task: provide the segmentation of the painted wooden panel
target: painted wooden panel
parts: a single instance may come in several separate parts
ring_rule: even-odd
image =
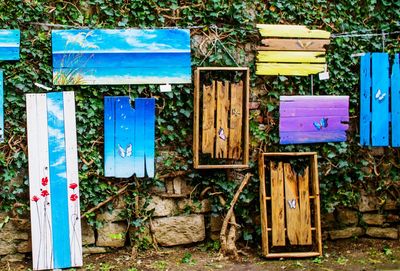
[[[270,169],[271,191],[271,207],[273,211],[271,219],[272,221],[272,246],[285,246],[285,212],[284,183],[284,178],[283,163],[270,161]]]
[[[20,45],[20,31],[18,30],[0,30],[0,61],[9,60],[19,60],[20,56],[19,57]]]
[[[257,60],[260,62],[275,62],[304,63],[302,62],[309,63],[325,63],[326,61],[325,56],[324,58],[325,53],[319,52],[312,52],[290,51],[259,51],[257,55]]]
[[[392,115],[391,113],[392,119],[391,121],[392,125],[392,147],[400,147],[400,65],[399,60],[400,54],[396,54],[392,68],[391,83],[391,101]]]
[[[216,103],[215,92],[215,81],[213,81],[211,85],[203,85],[203,103],[202,132],[202,149],[203,153],[209,153],[211,156],[211,158],[214,158],[214,145],[216,133],[215,132],[215,116],[214,118],[215,112]]]
[[[349,113],[349,96],[280,96],[280,122],[279,126],[280,132],[280,144],[287,144],[317,143],[321,142],[338,142],[346,140],[346,130],[348,129]]]
[[[191,83],[190,35],[190,31],[185,29],[154,29],[144,30],[136,29],[116,30],[97,29],[93,30],[52,30],[53,70],[53,84],[58,85],[88,85],[111,84],[182,84]]]
[[[134,101],[134,109],[129,96],[113,96],[104,98],[104,156],[105,176],[109,177],[128,178],[136,174],[136,177],[154,177],[155,171],[154,167],[155,159],[155,98],[136,98]]]
[[[302,25],[284,25],[262,24],[258,24],[256,25],[260,32],[261,36],[266,37],[270,37],[301,38],[317,38],[330,39],[330,32],[319,30],[309,30],[306,26]]]
[[[32,257],[34,270],[65,268],[82,266],[82,251],[79,192],[77,149],[74,92],[54,92],[45,94],[26,94],[27,114],[28,148],[29,170],[29,182],[31,203]]]
[[[294,63],[256,63],[256,75],[276,75],[299,76],[307,76],[311,74],[314,74],[322,72],[325,70],[325,64],[308,64],[300,63],[302,64]]]
[[[310,197],[309,188],[309,167],[305,167],[303,174],[298,174],[299,201],[300,221],[300,226],[299,224],[300,231],[299,245],[311,245],[312,243],[311,223],[310,200],[309,195]]]
[[[300,234],[301,234],[300,229],[301,231],[300,222],[300,212],[298,194],[298,186],[297,177],[294,171],[293,171],[290,163],[284,163],[285,195],[286,217],[286,224],[287,236],[291,245],[295,245],[299,244]]]
[[[400,117],[399,106],[400,101],[399,88],[399,66],[398,62],[399,54],[395,55],[390,75],[389,71],[390,61],[388,53],[367,53],[361,57],[360,74],[360,144],[366,146],[389,146],[390,142],[395,147],[399,146],[400,129],[399,126]]]
[[[264,47],[258,47],[258,50],[263,51],[261,50],[274,51],[314,51],[325,52],[326,50],[324,46],[328,45],[330,42],[329,40],[321,39],[277,39],[270,38],[266,39],[262,39],[261,41]]]
[[[0,70],[0,143],[4,141],[4,135],[5,131],[4,122],[4,96],[3,77],[3,72],[4,71]]]

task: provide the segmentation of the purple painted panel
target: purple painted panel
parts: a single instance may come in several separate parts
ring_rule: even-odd
[[[324,142],[337,142],[346,140],[346,130],[348,129],[349,113],[349,96],[280,96],[280,144],[287,144],[315,143]]]

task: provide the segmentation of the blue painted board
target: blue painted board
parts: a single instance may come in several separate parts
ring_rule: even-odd
[[[110,84],[180,84],[191,83],[190,36],[190,31],[186,29],[150,29],[146,30],[136,29],[114,30],[97,29],[93,30],[52,30],[53,70],[53,84],[58,85],[87,85]]]
[[[372,122],[372,146],[387,146],[389,143],[389,74],[389,59],[387,53],[372,53]]]
[[[4,96],[3,77],[3,72],[4,71],[0,70],[0,142],[3,142],[4,140],[4,119]]]
[[[11,60],[19,60],[20,56],[19,57],[20,45],[20,31],[18,30],[0,30],[0,61]]]
[[[391,83],[391,98],[392,118],[391,122],[392,126],[392,147],[400,147],[400,69],[399,58],[400,54],[396,54],[392,68]]]
[[[361,56],[360,73],[360,142],[362,146],[370,145],[370,138],[371,116],[371,57],[371,53],[365,53],[365,55]]]
[[[135,174],[138,177],[154,177],[154,160],[155,124],[155,101],[151,98],[136,98],[134,101],[134,109],[130,102],[130,98],[125,96],[121,97],[105,97],[104,130],[105,136],[104,156],[105,172],[105,176],[110,177],[128,178]]]

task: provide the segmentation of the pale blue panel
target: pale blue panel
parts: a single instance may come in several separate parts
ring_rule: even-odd
[[[145,104],[145,116],[144,121],[145,119],[144,129],[145,127],[144,136],[145,140],[144,142],[145,154],[145,158],[146,170],[147,176],[153,178],[155,173],[155,98],[146,99]]]
[[[145,104],[147,99],[140,98],[136,98],[135,101],[135,142],[134,147],[135,145],[134,152],[135,162],[134,166],[136,175],[138,177],[145,177],[145,141],[146,141],[144,129],[145,129]]]
[[[49,151],[51,206],[52,210],[52,230],[53,250],[54,268],[66,268],[71,266],[71,257],[69,233],[68,194],[68,189],[66,161],[64,115],[63,92],[53,92],[47,94],[48,136]]]
[[[360,141],[361,145],[365,146],[369,146],[371,144],[370,139],[371,115],[371,57],[371,53],[367,53],[363,56],[361,56],[360,73]]]
[[[395,55],[394,63],[392,67],[391,85],[392,119],[392,147],[400,147],[400,70],[399,59],[400,53]]]
[[[115,99],[112,97],[104,97],[104,168],[106,177],[111,177],[115,176],[115,135]]]
[[[19,60],[20,56],[19,57],[20,39],[20,31],[18,30],[0,30],[0,61],[13,60]]]
[[[387,53],[372,53],[372,146],[388,146],[389,142],[389,58]]]
[[[0,142],[3,142],[4,140],[4,102],[4,95],[3,78],[3,71],[0,70]]]

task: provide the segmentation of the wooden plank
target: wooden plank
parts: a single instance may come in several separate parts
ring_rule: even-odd
[[[75,104],[74,92],[64,92],[63,91],[65,124],[65,140],[66,172],[68,188],[68,201],[69,225],[70,255],[71,267],[83,266],[82,251],[82,242],[81,225],[79,182],[78,171],[78,159],[76,127]]]
[[[134,159],[134,169],[136,176],[141,178],[145,176],[145,151],[143,142],[147,140],[144,133],[145,117],[146,119],[145,112],[145,100],[147,99],[141,98],[135,98],[135,118],[134,129],[135,133],[134,140],[134,149],[133,153]]]
[[[360,71],[360,144],[364,146],[369,146],[371,143],[370,133],[371,123],[371,63],[371,53],[365,53],[365,55],[361,56]]]
[[[348,108],[348,106],[349,96],[342,96],[320,95],[294,95],[292,96],[280,96],[280,102],[289,102],[294,103],[290,105],[292,106],[299,107],[314,107],[313,103],[318,101],[318,106],[320,107],[331,108],[331,107],[338,108]],[[311,104],[309,103],[312,102]]]
[[[228,158],[228,145],[229,131],[228,127],[229,107],[229,83],[225,82],[217,81],[217,114],[216,119],[217,117],[216,128],[216,158]]]
[[[309,167],[305,167],[303,175],[299,174],[298,176],[299,194],[299,198],[300,220],[299,228],[300,233],[299,244],[302,245],[312,245],[311,220],[310,206],[309,191]]]
[[[325,39],[262,39],[261,42],[266,47],[258,47],[257,50],[281,51],[317,51],[324,52],[326,51],[325,46],[329,44],[331,40]]]
[[[213,80],[211,85],[203,85],[203,102],[202,111],[203,115],[202,122],[202,153],[206,153],[211,154],[212,159],[214,156],[214,147],[216,138],[215,117],[216,99],[215,95],[216,91],[216,82]]]
[[[318,250],[319,255],[322,255],[322,237],[321,228],[320,207],[320,196],[318,175],[318,162],[317,153],[314,153],[310,158],[311,167],[310,171],[311,173],[312,185],[311,183],[312,189],[311,193],[316,196],[313,206],[314,206],[314,226],[316,229],[316,235],[315,240]]]
[[[0,61],[13,60],[19,60],[20,56],[19,57],[20,45],[20,30],[0,30]]]
[[[189,29],[153,29],[149,30],[141,29],[81,29],[77,30],[52,30],[53,71],[53,83],[57,85],[80,85],[103,84],[140,84],[191,83],[190,34]]]
[[[262,153],[260,153],[259,156],[258,163],[259,169],[260,187],[259,191],[260,195],[260,204],[261,220],[262,242],[262,251],[264,256],[268,255],[269,254],[268,233],[268,229],[267,208],[266,194],[265,175],[265,164],[264,157]]]
[[[392,67],[391,84],[391,98],[392,118],[391,122],[392,126],[392,147],[400,147],[400,69],[399,58],[400,54],[395,54],[394,62]]]
[[[272,218],[271,216],[272,224],[272,246],[285,246],[285,214],[284,207],[285,209],[284,189],[284,185],[283,162],[276,163],[270,160],[270,170],[271,192],[271,202]]]
[[[300,76],[307,76],[311,74],[315,74],[324,71],[325,67],[325,64],[305,64],[289,63],[291,64],[283,63],[256,63],[256,75],[277,75]]]
[[[115,159],[116,155],[115,150],[116,150],[115,145],[116,147],[115,138],[115,127],[114,129],[115,121],[115,101],[113,97],[109,97],[105,96],[104,99],[104,165],[105,177],[111,177],[115,176]]]
[[[4,96],[3,77],[3,72],[4,71],[0,70],[0,143],[3,142],[4,142],[4,135],[5,131],[4,124]]]
[[[52,218],[51,209],[48,204],[51,200],[52,192],[48,183],[41,181],[47,177],[49,181],[49,158],[48,139],[46,94],[26,94],[27,121],[28,156],[29,172],[29,180],[30,204],[32,251],[33,270],[53,269],[52,249]],[[44,197],[41,194],[43,190],[47,191],[49,195]]]
[[[300,38],[317,38],[330,39],[330,32],[325,31],[321,30],[309,30],[306,26],[302,25],[284,25],[262,24],[257,24],[256,26],[259,30],[262,37],[277,37]]]
[[[342,131],[326,132],[320,133],[319,131],[313,132],[309,131],[303,132],[292,132],[294,131],[286,132],[280,131],[279,136],[280,134],[280,144],[303,144],[312,143],[335,142],[341,142],[346,141],[347,137],[346,136],[346,131]]]
[[[321,111],[321,107],[313,108],[309,107],[305,108],[295,108],[290,105],[287,107],[280,107],[280,117],[307,117],[312,116],[319,115]],[[343,107],[338,108],[325,108],[323,109],[324,113],[328,116],[337,116],[342,117],[349,116],[349,108],[347,107]]]
[[[146,173],[145,175],[153,179],[155,175],[155,98],[147,98],[144,102],[145,111],[144,116],[145,116],[144,121],[145,121],[144,126],[145,130],[144,131],[144,139],[145,139],[143,143],[145,152],[145,165]]]
[[[372,53],[372,146],[388,146],[389,142],[389,73],[389,59],[387,53]]]
[[[319,112],[318,115],[313,116],[309,117],[288,117],[280,118],[279,129],[284,132],[292,131],[299,132],[318,132],[322,133],[327,132],[344,131],[348,129],[348,124],[344,123],[349,121],[349,116],[333,116],[323,115],[323,112]],[[326,127],[323,125],[327,125]]]
[[[198,168],[199,164],[199,141],[200,127],[199,129],[200,123],[200,119],[199,115],[200,107],[200,71],[198,67],[194,72],[194,108],[193,127],[194,125],[193,134],[193,164],[194,168]]]
[[[230,95],[231,99],[230,114],[229,142],[228,157],[231,159],[240,159],[242,155],[242,147],[243,141],[242,143],[243,117],[243,94],[244,90],[243,85],[243,81],[241,81],[236,84],[231,82],[230,86]]]
[[[244,131],[243,139],[244,137],[243,163],[244,165],[248,166],[249,162],[249,146],[250,142],[249,135],[250,134],[249,127],[249,106],[250,86],[250,69],[246,67],[246,72],[244,88],[244,96],[245,94],[244,101],[245,106],[244,113],[244,126],[243,133]]]
[[[322,255],[321,253],[317,252],[284,252],[282,253],[271,253],[267,255],[266,254],[266,258],[299,258],[312,257],[316,257]]]
[[[293,51],[259,51],[257,54],[257,62],[278,62],[301,63],[325,63],[326,61],[325,54],[320,52],[309,52],[299,51],[301,52]]]
[[[300,215],[298,201],[298,185],[296,176],[294,172],[291,167],[290,163],[284,163],[285,194],[286,216],[286,222],[287,236],[291,245],[295,245],[299,244],[300,236],[300,231],[299,227],[300,223]]]

